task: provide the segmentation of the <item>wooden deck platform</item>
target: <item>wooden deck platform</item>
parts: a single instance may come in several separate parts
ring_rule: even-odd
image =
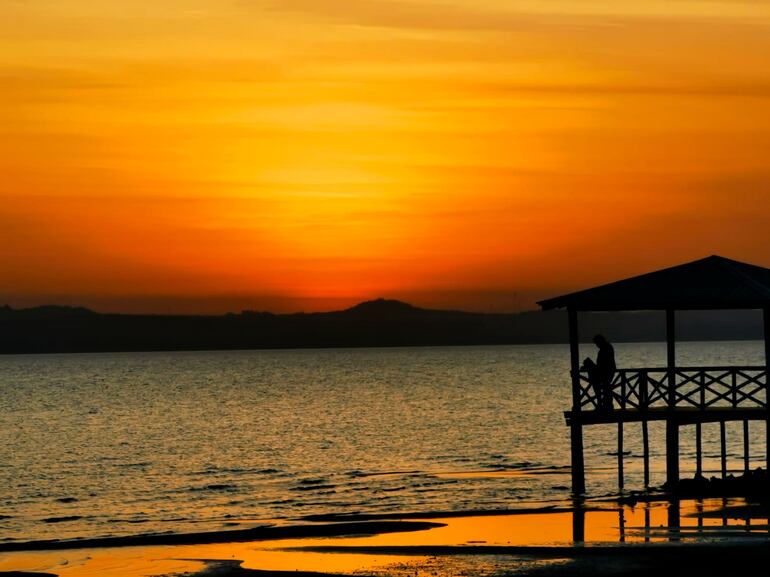
[[[680,407],[672,409],[665,407],[658,407],[641,410],[634,409],[592,410],[570,411],[564,412],[567,425],[577,424],[586,425],[639,422],[648,421],[670,421],[680,425],[703,423],[756,420],[762,421],[770,419],[770,413],[763,407],[708,407],[704,409],[693,407]]]

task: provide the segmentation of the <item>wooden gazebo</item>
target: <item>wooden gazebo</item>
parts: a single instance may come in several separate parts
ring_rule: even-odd
[[[679,481],[679,426],[690,424],[696,425],[696,471],[701,474],[701,423],[719,422],[722,442],[722,471],[725,476],[725,421],[742,421],[744,428],[744,461],[748,470],[748,423],[752,420],[766,421],[766,453],[770,459],[769,367],[770,363],[770,269],[716,256],[711,257],[538,302],[543,310],[566,308],[568,312],[572,390],[572,408],[564,414],[571,431],[572,488],[575,495],[585,494],[583,443],[583,426],[616,423],[618,427],[618,462],[620,487],[623,483],[623,423],[641,421],[644,453],[644,483],[649,486],[649,451],[647,423],[652,420],[666,421],[666,479],[670,487]],[[579,366],[578,331],[578,313],[601,311],[639,311],[644,310],[666,311],[667,366],[658,368],[618,368],[610,387],[612,405],[611,409],[601,408],[596,393]],[[675,311],[680,310],[716,310],[759,309],[764,310],[765,364],[760,366],[679,367],[676,362]]]

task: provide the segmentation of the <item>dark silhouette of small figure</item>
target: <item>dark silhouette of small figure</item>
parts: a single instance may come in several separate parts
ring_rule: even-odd
[[[590,357],[586,357],[583,362],[581,369],[586,372],[589,385],[594,392],[597,402],[597,406],[601,409],[603,394],[601,380],[599,373],[598,367],[594,361]]]
[[[600,408],[607,410],[612,410],[612,383],[616,370],[616,366],[613,347],[603,335],[596,335],[593,340],[594,344],[599,348],[595,365],[597,369],[599,386],[602,392],[600,396]]]

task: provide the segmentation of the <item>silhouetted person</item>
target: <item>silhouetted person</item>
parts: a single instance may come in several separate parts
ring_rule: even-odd
[[[589,385],[594,392],[597,401],[597,405],[600,409],[602,406],[603,393],[601,380],[598,367],[594,361],[589,357],[585,358],[581,367],[586,373]]]
[[[602,393],[600,400],[600,406],[604,409],[612,409],[612,397],[611,393],[612,387],[612,383],[616,370],[616,365],[614,355],[614,348],[603,335],[596,335],[593,340],[594,344],[598,347],[599,351],[597,355],[596,366],[597,367],[598,379]]]

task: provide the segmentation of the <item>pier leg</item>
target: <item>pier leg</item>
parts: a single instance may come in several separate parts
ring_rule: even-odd
[[[698,533],[702,535],[703,529],[703,512],[704,514],[703,499],[696,499],[696,509],[697,521]]]
[[[571,464],[572,490],[574,495],[583,495],[585,491],[584,456],[583,453],[583,438],[582,425],[579,423],[571,423]]]
[[[702,427],[701,423],[696,423],[696,476],[702,476]]]
[[[727,474],[726,457],[726,437],[725,422],[720,420],[720,432],[721,454],[721,469],[722,479],[726,479]]]
[[[619,539],[620,543],[625,542],[625,512],[622,506],[619,510]]]
[[[573,495],[577,496],[585,494],[585,480],[582,423],[580,419],[581,405],[581,388],[579,370],[579,352],[577,311],[570,308],[568,312],[569,337],[570,345],[570,358],[572,385],[572,409],[571,432],[571,475]]]
[[[582,500],[575,499],[573,502],[572,525],[572,534],[574,543],[583,543],[585,538],[585,510]]]
[[[618,482],[619,490],[623,491],[624,485],[624,468],[623,445],[623,423],[619,421],[618,426],[618,438],[617,442],[618,448]]]
[[[647,503],[644,508],[644,541],[649,543],[650,539],[651,522],[650,517],[650,505],[651,504]]]
[[[767,416],[765,421],[766,455],[765,465],[766,479],[770,482],[770,308],[764,308],[763,312],[764,336],[765,362],[765,407],[767,411]],[[770,516],[767,520],[768,528],[768,534],[770,534]]]
[[[765,471],[767,475],[768,480],[770,480],[770,418],[765,423]],[[770,525],[770,523],[767,524]]]
[[[648,423],[646,420],[642,422],[643,452],[644,481],[645,488],[649,488],[649,444],[648,427]]]
[[[743,430],[744,452],[744,473],[748,473],[750,469],[749,439],[749,424],[748,420],[743,420]]]
[[[666,423],[666,482],[670,490],[676,487],[679,480],[679,432],[678,423],[670,419]]]
[[[666,482],[669,490],[674,489],[679,482],[679,433],[678,424],[674,419],[674,414],[667,416],[666,425]],[[668,408],[673,411],[676,405],[676,381],[675,314],[674,310],[668,309],[666,313],[667,359],[667,383],[668,387],[667,398]]]
[[[678,500],[669,502],[667,520],[668,522],[669,540],[673,542],[680,540],[680,504]]]

